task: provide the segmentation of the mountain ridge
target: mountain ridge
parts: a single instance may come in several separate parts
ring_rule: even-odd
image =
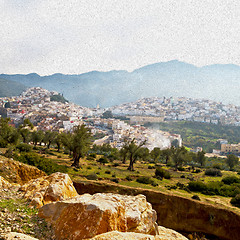
[[[78,74],[67,74],[57,73],[45,76],[41,76],[36,73],[24,74],[1,74],[0,78],[18,82],[29,87],[39,86],[47,89],[51,91],[54,90],[64,94],[67,99],[80,105],[88,107],[95,107],[99,104],[102,107],[108,107],[119,104],[136,100],[143,97],[164,96],[178,96],[206,98],[227,103],[231,103],[239,105],[239,95],[240,87],[238,83],[240,76],[240,66],[233,64],[216,64],[199,67],[194,65],[176,60],[156,63],[141,67],[130,72],[124,70],[98,71],[94,71]]]

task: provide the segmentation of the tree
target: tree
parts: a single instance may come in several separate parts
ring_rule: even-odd
[[[126,162],[127,157],[128,153],[128,150],[127,149],[123,147],[123,148],[120,149],[119,153],[121,160],[122,158],[122,163],[125,164]]]
[[[236,166],[239,162],[239,158],[233,154],[229,154],[227,157],[226,162],[228,166],[229,166],[231,171],[235,168],[233,167]]]
[[[126,141],[125,145],[123,147],[127,152],[129,156],[130,163],[129,164],[128,170],[133,171],[134,171],[134,167],[133,166],[139,156],[138,153],[140,149],[144,144],[145,146],[146,141],[143,142],[139,144],[140,145],[135,144],[135,139],[131,140],[133,141]]]
[[[54,141],[56,144],[58,149],[58,153],[59,152],[63,143],[63,141],[64,135],[61,133],[57,133],[56,137],[55,137]]]
[[[152,158],[154,161],[155,162],[158,160],[161,155],[161,151],[160,148],[156,147],[151,151],[151,153],[150,154]]]
[[[172,151],[172,159],[174,163],[175,167],[176,170],[183,165],[183,164],[187,159],[187,149],[186,151],[185,147],[180,147],[182,148],[173,148]]]
[[[47,143],[47,147],[49,150],[51,143],[53,143],[57,135],[57,132],[50,131],[46,131],[45,134],[44,138],[43,140],[46,145]]]
[[[205,164],[206,158],[205,156],[205,152],[203,151],[199,152],[198,152],[196,157],[196,161],[201,165],[202,168]]]
[[[71,139],[72,148],[73,154],[73,158],[74,162],[73,162],[72,166],[79,168],[79,159],[85,157],[89,150],[91,145],[92,145],[91,139],[92,137],[90,130],[83,124],[83,125],[75,127],[73,130],[73,133]]]
[[[165,163],[168,164],[168,163],[171,158],[172,152],[174,148],[170,148],[162,150],[162,154],[165,159]]]
[[[15,144],[17,143],[19,138],[19,134],[17,130],[13,127],[9,125],[10,119],[11,118],[1,118],[0,121],[0,145],[1,147],[5,147],[9,144]]]
[[[109,111],[105,111],[102,115],[102,118],[113,118],[113,116],[112,112],[108,110]]]
[[[20,125],[18,129],[19,132],[22,138],[24,143],[28,143],[29,142],[31,137],[30,130],[31,128],[32,130],[34,126],[33,125],[30,121],[29,119],[24,119],[24,120],[23,124]]]
[[[40,146],[42,141],[43,141],[44,136],[44,132],[41,130],[37,131],[33,131],[31,134],[31,139],[35,147],[39,142]]]

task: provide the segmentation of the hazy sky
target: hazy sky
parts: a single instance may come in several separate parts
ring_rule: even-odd
[[[174,1],[168,0],[58,0],[0,0],[0,73],[26,73],[35,72],[41,75],[46,75],[58,72],[71,74],[97,70],[106,71],[116,69],[132,70],[148,64],[175,59],[191,63],[198,66],[219,63],[231,63],[240,65],[240,0],[178,0]]]

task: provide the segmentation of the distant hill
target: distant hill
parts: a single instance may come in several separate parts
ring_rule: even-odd
[[[0,78],[0,97],[15,96],[20,95],[27,87],[25,86],[21,83],[14,81],[3,79]]]
[[[199,98],[205,98],[226,103],[232,103],[236,105],[240,105],[240,86],[239,82],[240,78],[240,66],[228,64],[229,65],[213,65],[202,67],[197,67],[193,65],[175,60],[171,61],[157,63],[137,69],[132,72],[122,71],[117,71],[101,72],[95,71],[77,75],[54,74],[49,76],[40,76],[34,73],[26,75],[11,75],[1,74],[0,78],[8,79],[29,86],[39,86],[52,91],[53,90],[63,94],[68,100],[87,107],[96,107],[98,103],[102,108],[136,100],[143,97],[164,96],[168,97],[173,96],[180,96]]]

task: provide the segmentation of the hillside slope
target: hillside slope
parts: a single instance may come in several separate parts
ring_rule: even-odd
[[[0,78],[0,97],[15,96],[16,96],[22,93],[27,87],[25,86],[21,83],[14,81],[4,79]]]

